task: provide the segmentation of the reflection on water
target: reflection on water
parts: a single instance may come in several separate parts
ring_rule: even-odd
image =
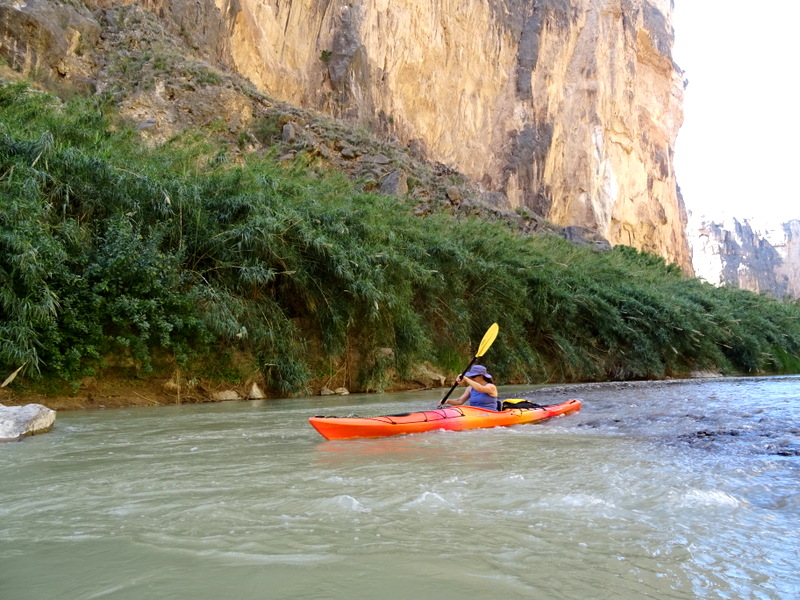
[[[18,600],[112,598],[116,599],[323,598],[578,598],[794,598],[800,594],[797,569],[800,516],[797,397],[798,377],[590,386],[538,390],[536,402],[582,397],[585,406],[579,414],[532,425],[455,433],[438,432],[373,440],[325,441],[306,423],[313,414],[386,414],[431,408],[440,394],[421,393],[308,399],[61,414],[54,432],[0,447],[0,539],[0,597]]]

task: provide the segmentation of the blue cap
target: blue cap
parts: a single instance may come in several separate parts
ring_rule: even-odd
[[[485,367],[481,365],[475,365],[464,375],[471,378],[475,376],[482,375],[485,379],[490,380],[494,379],[487,371]]]

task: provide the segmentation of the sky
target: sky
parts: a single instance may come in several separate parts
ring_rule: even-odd
[[[795,0],[674,0],[673,26],[675,38],[672,56],[688,81],[684,99],[684,123],[677,138],[675,154],[675,171],[687,209],[694,214],[717,218],[728,216],[786,221],[800,218],[800,189],[795,178],[800,172],[800,95],[796,88],[800,82],[800,3]]]

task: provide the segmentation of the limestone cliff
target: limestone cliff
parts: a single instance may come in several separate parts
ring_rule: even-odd
[[[288,101],[322,110],[384,131],[467,174],[489,191],[502,193],[511,208],[526,207],[563,226],[578,225],[596,231],[615,244],[625,244],[656,252],[690,270],[685,210],[677,191],[672,159],[675,140],[682,121],[683,80],[671,57],[671,0],[472,0],[421,2],[414,0],[365,0],[345,3],[326,0],[242,0],[232,31],[231,51],[237,68],[263,88]]]
[[[764,293],[780,298],[800,298],[800,220],[794,220],[784,223],[761,223],[746,219],[729,218],[711,221],[701,217],[690,219],[689,238],[693,253],[694,267],[697,275],[715,285],[727,285]]]
[[[671,0],[326,0],[148,0],[138,4],[157,17],[197,58],[220,69],[235,69],[273,97],[304,108],[317,110],[372,129],[410,149],[417,156],[446,164],[469,177],[499,209],[528,210],[557,224],[588,229],[612,242],[658,253],[692,272],[686,233],[686,212],[677,189],[672,160],[675,141],[682,119],[683,79],[672,59]],[[110,64],[111,43],[128,31],[119,21],[119,3],[112,0],[87,0],[86,5],[32,0],[0,0],[0,31],[3,57],[19,70],[50,67],[57,77],[85,80],[103,89],[103,77],[123,63]],[[194,110],[185,90],[162,76],[149,88],[140,85],[126,109],[145,125],[159,118],[147,116],[149,110],[172,111],[166,119],[173,124]],[[228,89],[222,105],[228,128],[243,128],[253,118],[239,95]],[[152,40],[142,35],[133,43],[128,35],[127,62],[140,69],[144,51],[152,51]],[[192,86],[199,95],[208,86]]]

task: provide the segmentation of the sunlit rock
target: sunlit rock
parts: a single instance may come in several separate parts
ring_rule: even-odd
[[[266,398],[266,395],[259,385],[257,383],[253,382],[250,387],[247,395],[248,399],[262,399]]]
[[[780,298],[800,298],[800,220],[793,220],[783,223],[761,219],[747,219],[727,217],[716,219],[692,216],[688,233],[693,255],[694,268],[697,275],[717,286],[726,285],[768,294]]]
[[[24,406],[10,406],[0,405],[0,442],[20,440],[25,436],[48,432],[52,427],[56,418],[56,411],[39,404],[29,404]]]
[[[234,390],[223,390],[212,393],[212,399],[216,401],[233,401],[242,399],[238,392]]]
[[[426,365],[421,365],[414,370],[413,379],[417,382],[424,386],[426,389],[434,387],[442,387],[446,385],[446,377],[443,375],[432,370]]]
[[[686,212],[677,190],[673,161],[675,141],[683,119],[684,74],[672,60],[672,1],[660,0],[519,0],[510,9],[503,3],[467,0],[449,8],[413,0],[371,0],[341,4],[311,0],[281,3],[265,0],[242,0],[230,14],[230,52],[237,69],[264,90],[286,101],[371,127],[408,145],[423,146],[427,157],[456,168],[489,191],[503,193],[512,209],[527,208],[561,226],[577,225],[591,230],[613,243],[655,252],[691,271],[691,260],[685,234]]]

